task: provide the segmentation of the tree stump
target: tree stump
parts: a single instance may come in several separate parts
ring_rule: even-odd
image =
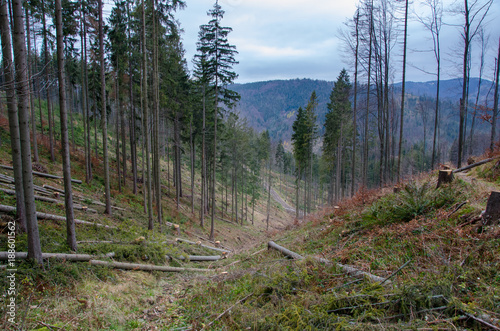
[[[446,183],[450,183],[454,180],[454,176],[452,170],[440,170],[439,172],[438,179],[437,188]]]
[[[499,224],[500,216],[500,192],[494,191],[492,191],[489,198],[487,203],[486,210],[483,215],[483,225],[492,225]]]

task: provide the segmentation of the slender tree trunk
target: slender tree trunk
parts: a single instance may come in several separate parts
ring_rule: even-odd
[[[266,217],[266,230],[269,231],[269,220],[270,216],[271,192],[271,182],[272,178],[271,173],[271,157],[269,157],[269,162],[268,181],[268,195],[266,212],[267,216]]]
[[[431,165],[431,169],[434,169],[436,161],[436,153],[438,144],[437,142],[439,138],[437,134],[439,130],[438,131],[439,121],[439,104],[440,86],[441,64],[440,52],[440,48],[439,33],[436,37],[436,42],[437,50],[436,48],[437,70],[437,77],[436,92],[435,115],[434,124],[433,143],[433,147]]]
[[[148,81],[147,58],[146,35],[146,22],[145,7],[144,0],[142,0],[142,12],[143,54],[143,97],[144,107],[143,112],[145,126],[143,129],[144,132],[146,161],[147,191],[148,227],[149,230],[153,230],[153,217],[152,194],[151,171],[151,165],[150,161],[151,149],[150,139],[149,122],[148,95]]]
[[[41,78],[37,77],[36,81],[38,86],[37,92],[38,100],[38,104],[40,120],[40,125],[41,135],[43,139],[44,133],[43,118],[43,114],[41,104],[42,87],[41,86]],[[35,70],[38,71],[38,62],[37,51],[36,34],[34,33],[33,41],[34,45],[34,60]]]
[[[356,14],[355,33],[356,37],[355,56],[355,63],[354,84],[353,107],[353,137],[352,144],[353,148],[352,153],[352,167],[351,174],[352,172],[351,191],[351,196],[354,196],[356,185],[355,187],[356,161],[356,152],[357,130],[357,99],[358,77],[358,69],[359,41],[359,10],[357,10]]]
[[[191,115],[189,128],[190,130],[190,139],[191,161],[190,159],[191,167],[190,166],[191,174],[191,212],[194,216],[194,203],[195,187],[194,183],[195,179],[195,144],[193,138],[193,131],[192,126],[193,122],[193,118]]]
[[[340,127],[340,136],[338,141],[337,150],[337,155],[336,176],[336,190],[335,195],[336,201],[340,201],[341,197],[340,198],[341,177],[342,168],[341,170],[342,160],[342,150],[343,130],[343,122],[341,122]]]
[[[81,89],[85,91],[84,95],[85,101],[85,108],[86,116],[85,121],[87,121],[87,133],[86,137],[87,137],[86,143],[87,147],[87,154],[86,156],[88,164],[88,184],[92,182],[93,176],[92,172],[91,143],[90,108],[89,98],[88,81],[87,58],[87,29],[85,17],[85,13],[82,9],[83,29],[83,46],[84,59],[83,63],[84,75],[84,84]],[[96,120],[96,117],[94,113],[94,120]]]
[[[32,133],[34,162],[38,162],[39,160],[37,141],[37,136],[35,115],[34,96],[34,81],[32,78],[33,71],[30,64],[31,54],[30,22],[28,7],[26,6],[25,10],[26,20],[27,47],[27,52],[28,60],[27,62],[28,66],[29,84],[30,84],[29,88],[30,92],[29,97],[30,97],[31,119]]]
[[[2,57],[3,69],[9,124],[10,138],[14,173],[16,197],[16,208],[18,227],[22,232],[26,232],[26,219],[24,197],[21,148],[19,124],[18,107],[15,90],[15,83],[14,68],[10,30],[8,14],[7,1],[0,1],[0,25],[2,52]]]
[[[19,111],[19,125],[21,152],[23,187],[25,207],[25,212],[27,223],[28,245],[28,258],[33,259],[40,264],[42,263],[42,257],[36,212],[36,207],[34,197],[34,187],[32,173],[29,119],[29,98],[28,100],[29,89],[27,71],[27,63],[22,0],[12,0],[13,18],[14,31],[13,32],[13,45],[15,64],[17,94],[19,101],[18,107]]]
[[[201,156],[202,162],[201,187],[202,185],[201,194],[200,220],[201,227],[204,227],[204,219],[206,204],[205,206],[206,188],[206,96],[205,83],[202,88],[203,97],[202,101],[203,105],[202,116],[202,145]]]
[[[121,169],[120,150],[119,117],[120,110],[121,106],[119,94],[119,89],[118,76],[116,73],[115,80],[115,135],[116,143],[115,147],[116,161],[117,172],[118,186],[119,192],[122,192]]]
[[[494,103],[492,121],[492,129],[491,133],[490,150],[493,151],[494,149],[494,145],[496,137],[496,125],[498,113],[499,95],[499,84],[500,62],[500,39],[499,37],[499,41],[498,54],[496,64],[496,71],[495,86]]]
[[[60,113],[61,138],[63,170],[63,176],[65,195],[66,226],[67,228],[67,241],[69,248],[73,251],[77,250],[75,227],[71,178],[70,157],[70,150],[68,132],[67,120],[65,80],[64,59],[64,49],[62,19],[62,11],[61,0],[56,0],[55,3],[56,25],[57,45],[58,72]]]
[[[119,108],[120,122],[121,130],[122,152],[122,159],[123,173],[122,171],[123,179],[123,185],[126,186],[127,170],[127,163],[126,142],[126,130],[125,111],[123,106],[120,100],[119,101]],[[118,94],[118,98],[120,98],[120,94]],[[118,89],[119,91],[119,87],[118,85]]]
[[[372,0],[370,6],[369,10],[370,12],[369,41],[368,69],[367,95],[366,105],[366,112],[364,126],[364,146],[363,169],[363,186],[367,187],[368,181],[367,173],[368,167],[368,126],[369,120],[370,98],[370,86],[371,76],[372,58],[373,46],[372,48],[373,30],[373,0]]]
[[[480,60],[479,78],[477,94],[476,93],[476,98],[474,106],[474,111],[472,117],[472,121],[470,130],[469,145],[469,155],[473,155],[473,140],[475,124],[477,114],[477,110],[479,106],[479,100],[482,82],[482,78],[484,65],[484,55],[485,49],[484,40],[484,36],[480,36],[482,37],[482,50]]]
[[[133,177],[133,194],[137,194],[137,152],[136,139],[135,128],[136,122],[134,102],[133,93],[133,82],[132,59],[132,51],[130,51],[128,55],[129,71],[129,90],[130,124],[130,142],[131,162]],[[131,3],[127,2],[127,20],[130,27],[130,12],[129,5]],[[129,28],[128,31],[128,39],[131,40],[131,33]]]
[[[154,116],[154,138],[155,142],[154,147],[154,157],[155,167],[154,165],[155,173],[156,201],[157,209],[157,219],[161,232],[162,215],[161,192],[161,177],[160,154],[160,140],[159,135],[160,117],[159,102],[158,61],[158,41],[157,30],[158,22],[156,18],[156,12],[157,2],[156,0],[152,0],[153,10],[152,9],[153,21],[153,42],[154,40],[153,49],[153,94]]]
[[[104,168],[105,199],[105,214],[112,215],[111,206],[110,182],[109,167],[109,162],[107,142],[107,114],[106,107],[105,72],[104,47],[104,40],[103,29],[104,25],[102,9],[102,0],[98,0],[99,22],[99,40],[100,62],[100,71],[101,93],[101,107],[102,125],[102,129]]]
[[[405,95],[406,71],[406,65],[407,43],[407,38],[408,16],[408,0],[406,0],[405,5],[404,42],[403,47],[403,66],[402,89],[401,101],[400,124],[399,144],[398,155],[397,178],[397,182],[399,183],[401,179],[402,148],[403,132],[404,117]]]
[[[468,86],[467,88],[468,76],[468,64],[470,45],[470,28],[469,11],[468,0],[464,0],[465,19],[464,30],[464,36],[463,34],[464,42],[463,67],[463,76],[462,97],[460,101],[460,121],[459,126],[458,149],[458,154],[457,167],[461,168],[462,161],[463,155],[463,140],[464,132],[465,112],[467,94]]]
[[[50,95],[50,91],[49,68],[50,68],[49,63],[49,55],[48,42],[46,22],[45,13],[45,4],[44,0],[41,1],[42,11],[42,20],[43,30],[44,46],[45,66],[46,88],[47,108],[48,112],[49,132],[49,145],[51,162],[55,162],[54,145],[53,125],[52,114],[52,108]]]

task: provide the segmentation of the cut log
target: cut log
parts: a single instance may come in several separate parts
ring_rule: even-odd
[[[47,189],[64,194],[65,192],[64,190],[48,185],[44,184],[43,187],[43,188]]]
[[[66,217],[55,215],[38,212],[36,212],[37,219],[44,219],[57,221],[66,222]],[[103,227],[109,229],[116,229],[116,227],[86,221],[77,219],[74,219],[75,223],[78,224],[90,225],[94,226]],[[16,212],[16,208],[11,206],[0,205],[0,212],[9,213],[14,213]]]
[[[204,248],[220,252],[231,253],[231,251],[220,248],[209,246],[199,243],[194,242],[189,240],[180,238],[176,238],[176,241],[181,242],[182,242],[193,245],[197,245]]]
[[[83,197],[78,197],[80,201],[87,201],[91,204],[99,205],[100,206],[106,206],[105,203],[103,203],[99,201],[94,200],[85,198]],[[122,211],[126,211],[126,209],[114,206],[111,206],[112,209],[114,209]]]
[[[481,165],[485,164],[494,160],[494,158],[489,158],[484,160],[483,160],[479,162],[469,165],[468,166],[453,170],[453,173],[456,173],[468,170]]]
[[[115,253],[112,252],[107,254],[99,256],[94,255],[82,254],[75,254],[53,253],[42,253],[42,259],[54,259],[72,261],[89,261],[96,258],[103,258],[101,257],[111,258],[115,256]],[[15,252],[15,260],[27,259],[28,252]],[[0,261],[4,261],[8,260],[11,253],[5,252],[0,252]]]
[[[387,279],[365,272],[350,266],[345,265],[337,263],[336,265],[342,269],[345,273],[355,276],[365,276],[375,282],[381,282],[390,283]],[[300,260],[304,259],[304,257],[277,244],[272,241],[268,242],[268,249],[272,248],[279,251],[283,254],[294,259]],[[322,258],[314,257],[317,261],[324,263],[331,264],[332,262],[326,259]]]
[[[437,188],[438,188],[444,184],[446,183],[450,183],[454,180],[453,171],[451,170],[439,170],[438,181],[436,189]]]
[[[215,256],[197,256],[189,255],[187,259],[188,261],[195,261],[199,262],[206,261],[217,261],[223,258],[219,255]],[[186,258],[183,256],[179,256],[178,259],[181,260],[186,260]],[[170,258],[172,258],[171,256]]]
[[[36,201],[37,200],[45,202],[54,203],[64,205],[64,201],[59,200],[46,197],[40,196],[35,195],[34,197]],[[87,208],[87,207],[76,204],[75,205],[74,203],[73,208],[79,210],[83,210],[87,212],[96,213],[98,212],[94,209]],[[0,191],[15,196],[15,191],[13,190],[4,189],[0,188]]]
[[[157,271],[168,272],[211,272],[214,271],[209,269],[189,268],[184,268],[165,266],[161,266],[142,264],[127,263],[115,262],[111,262],[96,260],[91,260],[88,262],[92,265],[106,266],[113,268],[129,270]]]
[[[486,210],[483,215],[483,225],[495,225],[499,223],[500,217],[500,192],[496,191],[492,191],[490,195],[487,203]]]
[[[271,248],[272,248],[280,252],[284,255],[290,257],[290,258],[299,260],[304,259],[304,257],[279,245],[272,241],[269,241],[268,244],[268,249]]]
[[[55,175],[47,174],[35,171],[32,171],[33,174],[37,176],[42,177],[54,179],[63,179],[63,177]],[[0,165],[1,168],[9,170],[13,170],[13,167],[4,165]],[[82,184],[82,181],[80,180],[75,179],[71,179],[71,181],[78,184]]]

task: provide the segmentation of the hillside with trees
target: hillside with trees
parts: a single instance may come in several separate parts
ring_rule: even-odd
[[[500,329],[499,293],[500,145],[497,131],[500,43],[489,50],[485,28],[493,0],[466,1],[451,8],[461,20],[460,79],[442,80],[440,32],[444,10],[440,1],[426,0],[416,13],[410,1],[361,0],[337,36],[347,63],[330,82],[304,79],[237,84],[240,45],[233,44],[223,1],[207,5],[204,23],[199,26],[195,56],[187,59],[179,13],[188,3],[180,0],[49,1],[0,0],[1,67],[0,99],[0,327],[5,330],[102,329],[228,330],[251,329],[394,329],[409,328]],[[431,36],[436,80],[420,84],[407,79],[407,51],[413,47],[408,30],[417,20]]]

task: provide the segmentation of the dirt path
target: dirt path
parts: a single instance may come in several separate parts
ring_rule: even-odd
[[[292,207],[282,199],[280,195],[271,187],[271,195],[275,201],[279,203],[286,211],[294,215],[295,215],[296,210]]]

